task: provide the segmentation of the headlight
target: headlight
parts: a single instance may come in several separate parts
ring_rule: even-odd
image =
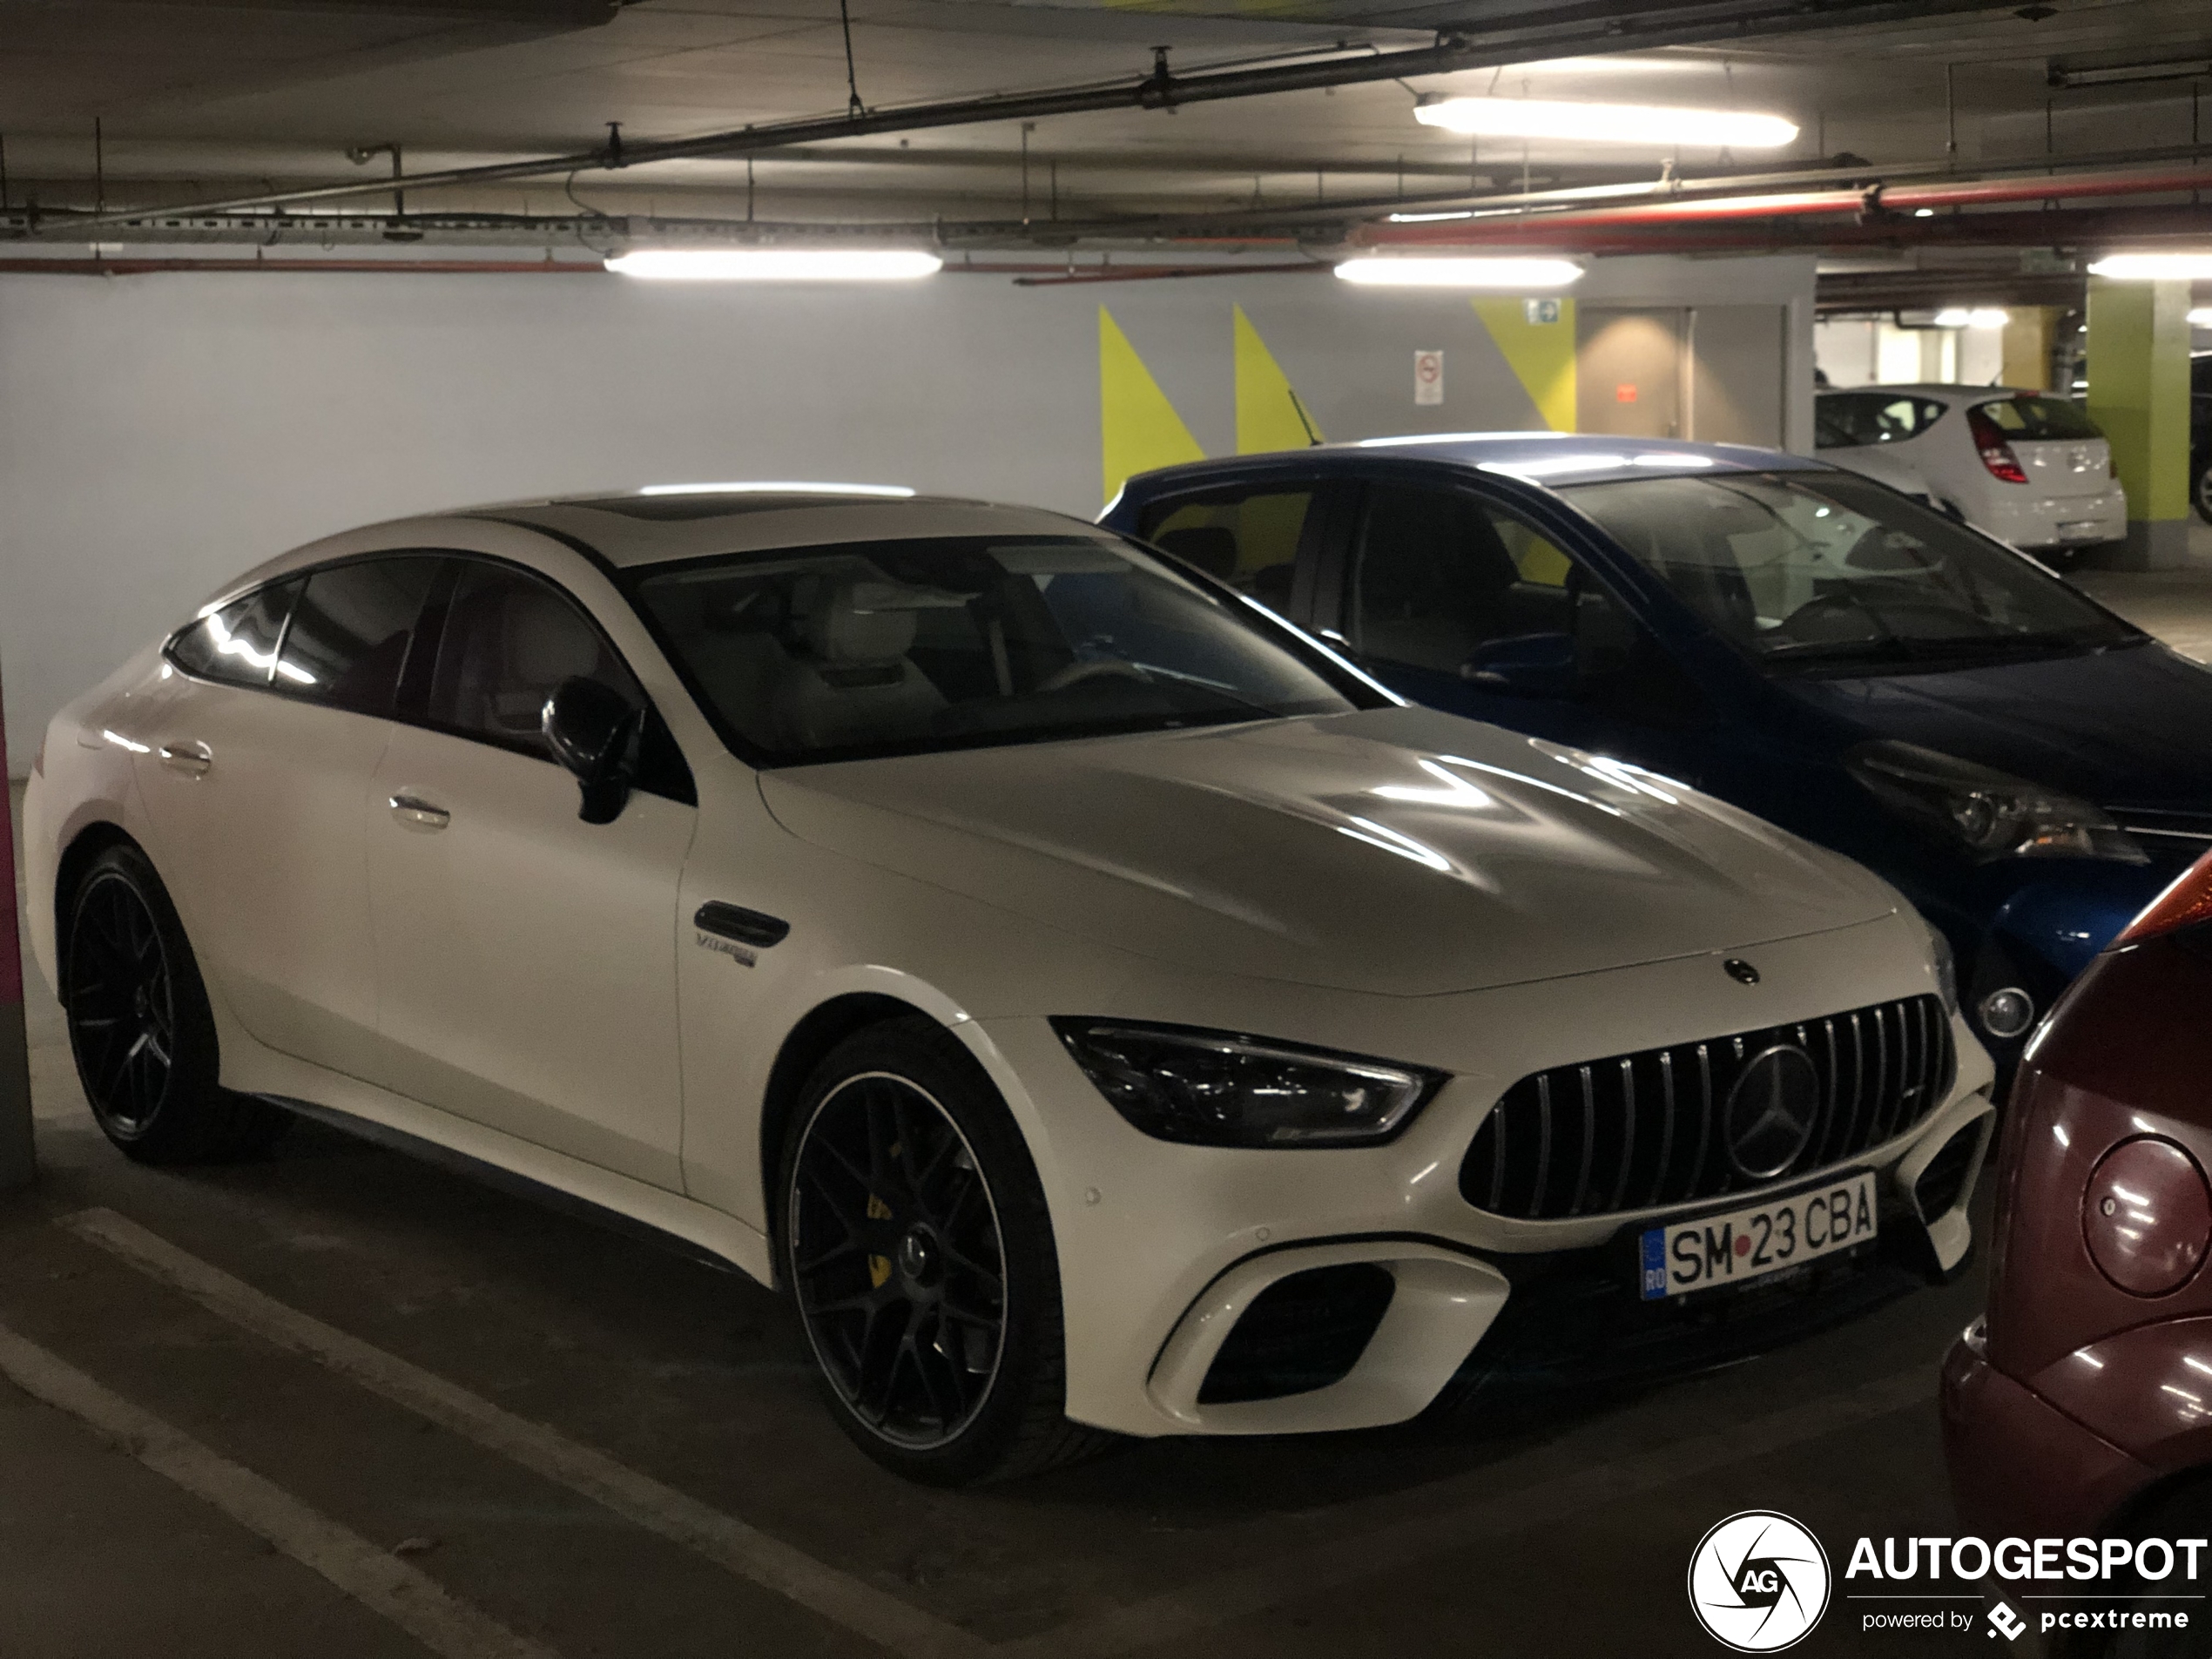
[[[1050,1022],[1076,1061],[1111,1105],[1138,1130],[1162,1139],[1206,1145],[1281,1148],[1372,1144],[1393,1139],[1440,1086],[1444,1076],[1427,1069],[1199,1028],[1057,1017]]]
[[[1943,1004],[1947,1013],[1955,1015],[1960,1011],[1955,954],[1946,936],[1923,915],[1919,919],[1927,935],[1932,959]]]
[[[1898,741],[1883,740],[1859,745],[1845,758],[1849,770],[1877,799],[1908,820],[1964,849],[1979,863],[2011,857],[2070,857],[2103,859],[2138,864],[2148,862],[2139,845],[2093,804],[1936,751]]]

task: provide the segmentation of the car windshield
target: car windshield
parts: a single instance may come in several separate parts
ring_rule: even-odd
[[[1834,470],[1643,478],[1574,486],[1561,492],[1730,641],[1775,671],[1851,671],[1912,664],[1951,665],[1987,659],[2057,655],[2137,641],[2143,637],[2022,556],[1872,481]]]
[[[768,765],[1348,711],[1384,699],[1250,601],[1202,587],[1120,539],[1070,537],[955,538],[862,543],[723,557],[652,569],[633,578],[633,594],[698,698],[742,757]]]

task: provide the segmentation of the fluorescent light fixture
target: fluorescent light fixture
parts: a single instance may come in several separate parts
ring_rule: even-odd
[[[2009,313],[1999,307],[1951,307],[1939,311],[1933,320],[1934,326],[1947,328],[2002,328],[2009,323]]]
[[[2117,253],[2091,262],[2087,268],[2091,274],[2112,279],[2148,280],[2212,280],[2212,251],[2179,253]]]
[[[2212,329],[2212,306],[2193,308],[2187,314],[2187,320],[2192,327]]]
[[[1459,210],[1426,212],[1393,212],[1387,216],[1387,221],[1393,223],[1422,223],[1469,219],[1476,216],[1473,210]]]
[[[1914,218],[1924,218],[1935,216],[1935,209],[1924,206],[1914,210]]]
[[[1749,149],[1775,148],[1795,140],[1800,129],[1792,123],[1773,115],[1696,109],[1506,98],[1432,98],[1416,105],[1415,119],[1424,125],[1463,135],[1642,145],[1656,147],[1691,145]]]
[[[910,487],[847,482],[742,481],[738,482],[662,484],[642,487],[637,494],[646,496],[762,493],[833,495],[881,498],[910,498],[917,493]]]
[[[941,269],[942,260],[934,254],[917,250],[745,248],[742,249],[646,249],[626,253],[606,261],[606,269],[626,275],[658,280],[789,281],[862,281],[908,280],[931,275]]]
[[[1366,286],[1527,290],[1560,287],[1575,281],[1582,273],[1581,267],[1565,259],[1497,258],[1386,257],[1354,257],[1335,266],[1338,278]]]

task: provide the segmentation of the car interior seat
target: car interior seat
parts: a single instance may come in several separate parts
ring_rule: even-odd
[[[800,624],[805,652],[791,661],[773,694],[775,724],[794,745],[830,748],[919,735],[946,700],[907,655],[916,637],[916,611],[898,603],[901,590],[887,583],[840,577],[816,583]]]

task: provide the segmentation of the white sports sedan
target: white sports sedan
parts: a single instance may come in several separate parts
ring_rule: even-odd
[[[871,1453],[914,1477],[949,1483],[1041,1467],[1096,1438],[1339,1429],[1402,1420],[1473,1383],[1696,1363],[1839,1315],[1966,1257],[1968,1199],[1991,1128],[1990,1065],[1964,1025],[1931,932],[1878,879],[1725,806],[1633,766],[1400,703],[1251,601],[1119,536],[1040,510],[786,487],[536,502],[388,523],[311,544],[245,576],[52,722],[27,798],[35,948],[64,1006],[87,1097],[115,1143],[148,1162],[240,1155],[307,1111],[491,1164],[701,1246],[792,1295],[840,1421]]]
[[[2060,565],[2084,548],[2122,539],[2128,531],[2126,493],[2113,475],[2109,442],[2083,409],[2066,398],[2002,388],[1933,384],[1866,387],[1820,392],[1816,400],[1816,442],[1821,460],[1925,497],[1989,536]]]

